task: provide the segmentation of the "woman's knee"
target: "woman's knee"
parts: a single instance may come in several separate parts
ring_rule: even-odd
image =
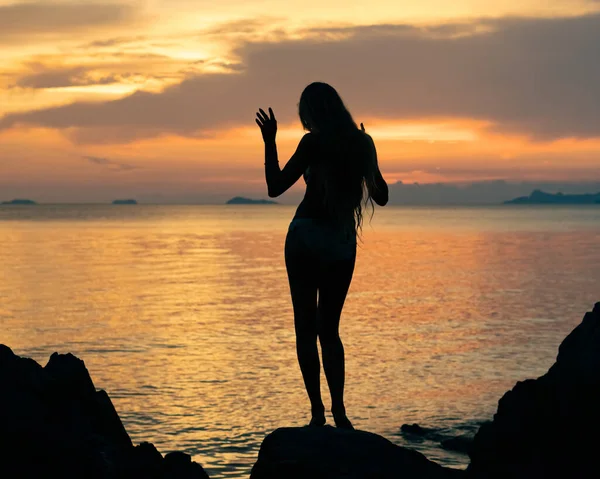
[[[296,324],[295,329],[297,342],[316,342],[318,332],[315,326],[304,324]]]
[[[321,345],[325,345],[334,344],[340,342],[339,332],[337,328],[331,328],[323,327],[318,330],[318,335]]]

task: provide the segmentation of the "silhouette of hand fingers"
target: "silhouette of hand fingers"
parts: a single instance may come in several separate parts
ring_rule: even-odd
[[[363,123],[361,122],[360,124],[362,132],[365,132],[366,131]]]
[[[269,119],[263,109],[259,108],[259,112],[256,112],[256,120],[255,120],[261,129],[263,128]]]
[[[276,135],[277,129],[277,122],[273,110],[269,106],[269,116],[261,107],[256,114],[255,122],[260,127],[264,142],[270,141],[274,141]]]
[[[265,111],[261,108],[259,108],[260,118],[265,122],[269,120],[269,118]]]

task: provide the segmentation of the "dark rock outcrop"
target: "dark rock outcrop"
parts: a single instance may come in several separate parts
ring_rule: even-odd
[[[83,361],[70,354],[65,355],[54,353],[44,368],[32,359],[18,357],[6,346],[0,344],[0,478],[40,478],[45,477],[105,479],[147,478],[152,479],[207,479],[208,475],[184,453],[170,453],[163,457],[152,444],[146,443],[134,447],[108,395],[103,391],[97,391]]]
[[[592,204],[600,203],[600,193],[576,194],[564,194],[560,192],[555,194],[549,193],[539,190],[535,190],[528,196],[519,197],[505,202],[503,204],[567,204],[571,205]]]
[[[465,454],[469,454],[471,450],[474,439],[473,435],[462,435],[453,438],[443,439],[440,443],[443,449],[451,451],[459,452]]]
[[[429,460],[419,452],[395,445],[383,437],[365,431],[352,431],[325,426],[324,427],[281,428],[268,435],[262,443],[257,461],[252,470],[251,479],[273,479],[277,478],[296,479],[304,478],[321,479],[365,479],[370,478],[385,479],[390,478],[448,479],[464,477],[464,471],[445,468]]]
[[[252,199],[244,197],[236,196],[227,201],[226,204],[231,205],[274,205],[279,203],[271,200],[261,199]]]
[[[433,429],[423,427],[418,424],[414,423],[415,424],[403,424],[401,427],[401,432],[403,435],[412,436],[424,437],[429,436],[436,431]]]
[[[14,200],[6,201],[2,201],[0,204],[7,205],[34,205],[38,204],[34,201],[29,199],[12,199]]]
[[[600,441],[598,434],[600,427],[600,303],[596,303],[593,311],[586,314],[581,324],[574,329],[561,344],[556,362],[545,375],[537,379],[518,382],[515,387],[501,398],[493,422],[483,425],[477,433],[470,453],[471,463],[467,471],[470,478],[486,479],[587,478],[600,477],[600,465],[597,460]]]

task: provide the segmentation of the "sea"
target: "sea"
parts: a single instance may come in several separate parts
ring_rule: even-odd
[[[214,478],[247,478],[264,437],[278,427],[307,425],[310,410],[296,358],[292,309],[283,256],[284,238],[295,208],[278,205],[173,206],[172,205],[48,205],[0,207],[0,342],[44,365],[53,352],[72,353],[84,360],[97,388],[107,390],[133,442],[152,441],[163,454],[177,449],[188,453]],[[412,448],[447,467],[466,468],[468,456],[441,448],[441,438],[475,433],[480,424],[491,419],[503,394],[518,381],[543,375],[555,360],[559,344],[600,298],[600,206],[395,207],[389,206],[366,214],[354,276],[341,319],[341,334],[346,353],[346,407],[355,427],[382,435],[394,443]],[[427,437],[410,437],[401,432],[401,425],[416,423],[435,432]],[[326,406],[330,402],[323,377],[322,385]]]

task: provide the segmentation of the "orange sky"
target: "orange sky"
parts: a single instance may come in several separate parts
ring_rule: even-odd
[[[238,193],[265,197],[261,138],[253,119],[257,107],[273,106],[280,121],[279,145],[281,161],[292,154],[302,132],[295,110],[302,87],[315,80],[330,82],[341,94],[358,123],[363,121],[377,144],[382,171],[389,182],[464,182],[502,178],[512,180],[600,181],[600,68],[596,59],[600,42],[600,1],[590,0],[454,0],[291,1],[267,0],[232,0],[212,1],[172,0],[75,2],[47,0],[28,2],[0,1],[0,200],[18,196],[48,201],[107,201],[116,196],[213,202]],[[282,201],[296,201],[301,185]]]

